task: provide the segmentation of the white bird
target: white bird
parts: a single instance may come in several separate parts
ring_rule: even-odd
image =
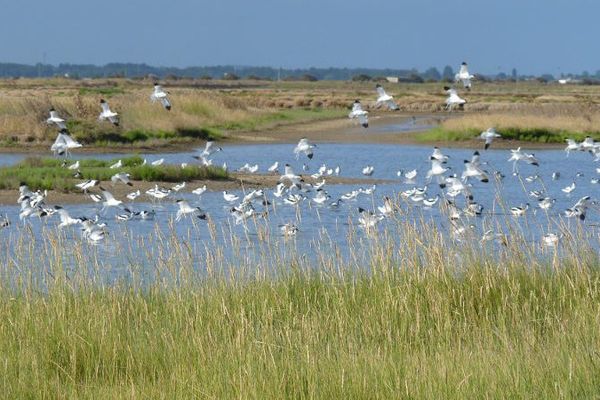
[[[66,129],[64,129],[59,132],[57,137],[51,147],[51,151],[56,155],[65,155],[63,154],[69,155],[71,149],[83,147],[80,143],[76,141],[67,133]]]
[[[470,90],[472,85],[471,81],[474,77],[474,75],[470,74],[468,70],[467,63],[463,62],[461,65],[459,72],[455,75],[455,82],[462,82],[465,89]]]
[[[152,162],[151,163],[152,166],[159,166],[163,164],[164,162],[164,158],[162,158],[157,160],[156,160]]]
[[[362,174],[366,176],[370,176],[373,175],[374,171],[374,167],[371,165],[366,165],[362,170]]]
[[[486,183],[490,180],[489,179],[485,171],[482,170],[478,165],[468,161],[469,160],[464,160],[464,166],[465,168],[462,174],[461,178],[463,182],[467,182],[468,178],[472,177],[476,178],[480,181]]]
[[[166,189],[160,188],[156,183],[155,187],[148,190],[145,193],[154,198],[160,200],[170,195],[171,191],[170,189]]]
[[[453,88],[446,86],[445,85],[444,89],[448,95],[448,96],[445,102],[446,106],[445,107],[446,110],[451,111],[457,107],[461,109],[465,106],[466,100],[459,97],[457,91]]]
[[[585,136],[587,137],[581,142],[579,146],[581,151],[593,151],[596,147],[597,146],[593,138],[589,136]]]
[[[119,182],[123,183],[129,186],[133,186],[133,185],[130,180],[130,174],[122,172],[116,174],[111,177],[111,181],[113,185]]]
[[[118,161],[110,166],[109,165],[109,169],[116,169],[121,168],[123,164],[122,165],[122,160],[119,159]]]
[[[119,124],[118,113],[111,111],[109,106],[107,102],[103,99],[101,99],[100,102],[102,110],[98,118],[101,121],[109,120],[113,125],[118,126],[119,126]]]
[[[575,190],[576,186],[575,182],[572,183],[572,184],[566,187],[561,189],[564,193],[569,194]]]
[[[548,233],[542,237],[542,242],[545,246],[550,247],[554,247],[558,244],[559,238],[558,234],[552,233]]]
[[[524,161],[529,164],[539,166],[539,161],[535,158],[534,154],[529,154],[522,151],[520,147],[516,150],[511,150],[511,157],[507,161],[513,161],[513,172],[516,172],[517,168],[517,163],[520,161]]]
[[[545,210],[551,209],[556,200],[548,197],[544,197],[544,198],[539,199],[538,205],[540,209]]]
[[[293,151],[296,156],[296,159],[298,159],[300,154],[301,153],[305,154],[309,159],[313,159],[313,150],[316,146],[316,145],[309,142],[307,138],[301,138],[297,145],[296,146]]]
[[[60,206],[55,206],[54,208],[59,215],[61,223],[57,226],[60,228],[72,225],[78,224],[82,222],[82,219],[78,218],[72,218],[67,211]]]
[[[528,209],[529,207],[529,203],[527,203],[524,207],[522,206],[515,206],[510,208],[510,211],[513,216],[523,216]]]
[[[207,141],[204,148],[199,157],[195,155],[194,158],[199,159],[200,156],[206,158],[213,154],[217,152],[222,151],[222,147],[215,146],[214,141]]]
[[[228,191],[223,191],[223,196],[225,200],[226,201],[231,203],[237,201],[239,198],[239,196],[226,192]]]
[[[443,154],[441,150],[436,146],[435,148],[434,146],[433,152],[430,157],[430,160],[433,159],[437,160],[444,163],[448,161],[449,157],[449,156]]]
[[[295,186],[300,184],[301,179],[302,179],[300,175],[295,174],[294,170],[293,169],[289,164],[285,164],[284,169],[284,174],[280,176],[279,181],[280,182],[290,181],[290,185],[291,185]]]
[[[450,168],[446,167],[443,166],[443,162],[440,161],[434,158],[431,158],[431,167],[426,176],[427,181],[430,182],[434,175],[440,184],[442,181],[441,179],[443,174],[448,171],[449,171]]]
[[[84,193],[87,193],[88,190],[93,187],[97,185],[100,182],[97,180],[90,179],[75,185],[78,188],[84,191]]]
[[[268,172],[273,173],[278,173],[279,162],[277,160],[275,163],[271,165],[268,169]]]
[[[363,110],[361,104],[359,100],[355,100],[353,104],[352,110],[349,114],[349,118],[352,119],[358,119],[360,125],[367,129],[368,125],[368,111]]]
[[[179,206],[176,216],[176,221],[180,221],[182,217],[186,216],[190,214],[195,214],[200,219],[206,219],[206,215],[200,207],[194,207],[190,206],[188,202],[184,200],[178,200],[176,201]]]
[[[439,195],[437,195],[433,198],[424,199],[422,202],[424,207],[429,208],[433,207],[439,200]]]
[[[362,228],[368,229],[373,227],[379,223],[380,221],[384,219],[384,215],[377,215],[369,211],[362,208],[358,208],[359,216],[358,220],[359,224]]]
[[[49,112],[50,113],[50,117],[46,120],[47,124],[54,124],[61,130],[66,130],[67,128],[65,122],[65,120],[59,117],[58,112],[53,108],[51,108]]]
[[[379,206],[377,207],[379,212],[386,217],[390,215],[394,212],[394,206],[392,200],[387,196],[385,196],[383,200],[384,200],[383,206]]]
[[[168,98],[167,94],[158,83],[154,83],[154,90],[151,96],[150,97],[152,101],[153,102],[160,101],[165,109],[167,110],[171,110],[171,104]]]
[[[115,199],[113,195],[102,187],[100,187],[100,189],[104,198],[103,206],[102,210],[104,210],[109,207],[118,207],[122,205],[122,201]]]
[[[297,226],[291,223],[287,223],[283,225],[280,225],[280,230],[282,233],[282,235],[286,237],[295,236],[299,230]]]
[[[197,195],[200,196],[205,192],[206,192],[207,188],[206,185],[203,186],[193,190],[192,193]]]
[[[186,184],[186,182],[182,182],[182,183],[174,185],[171,189],[172,191],[177,192],[178,192],[184,188],[185,188]]]
[[[283,193],[285,189],[285,184],[283,183],[278,183],[275,190],[274,189],[273,195],[278,198],[282,197]]]
[[[564,149],[567,154],[567,158],[568,157],[571,151],[577,151],[581,150],[581,145],[578,143],[573,139],[567,138],[569,139],[565,139],[567,143],[567,145],[565,149]]]
[[[492,128],[489,128],[485,131],[481,132],[480,137],[483,140],[485,140],[484,150],[487,150],[490,146],[492,142],[495,138],[499,138],[502,136],[496,132],[495,128],[491,127]]]
[[[301,201],[305,199],[305,197],[299,194],[293,194],[291,195],[290,195],[283,200],[284,202],[285,203],[289,205],[298,205]]]
[[[138,191],[132,192],[126,195],[126,196],[130,201],[134,201],[135,199],[141,195],[141,194],[140,190],[136,190]]]
[[[245,165],[239,168],[239,172],[255,173],[257,172],[259,168],[258,164],[255,164],[251,166],[249,163],[245,163]]]
[[[87,219],[82,222],[83,237],[87,239],[90,243],[94,244],[98,243],[104,239],[106,233],[101,226],[92,220]]]
[[[414,181],[417,175],[417,171],[418,170],[414,169],[410,171],[409,171],[404,174],[405,179],[405,183],[414,183]]]
[[[396,102],[394,101],[392,96],[387,94],[383,88],[380,84],[376,84],[376,90],[378,94],[378,97],[376,102],[376,106],[379,107],[382,105],[386,105],[387,106],[389,110],[398,110],[399,108]]]
[[[323,189],[318,189],[317,192],[316,196],[312,199],[313,202],[320,205],[325,203],[327,200],[331,198],[331,196],[326,193]]]
[[[578,201],[575,205],[565,211],[565,215],[569,218],[578,217],[581,221],[585,220],[589,201],[591,196],[585,196],[578,200]]]
[[[72,170],[78,170],[80,168],[80,164],[79,160],[74,163],[68,166],[67,169]]]
[[[262,198],[264,199],[264,191],[261,189],[255,189],[250,192],[243,197],[242,202],[243,203],[250,203],[254,201],[255,200]]]

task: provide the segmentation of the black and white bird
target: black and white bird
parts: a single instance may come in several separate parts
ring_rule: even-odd
[[[352,119],[356,119],[359,121],[360,125],[367,129],[368,125],[368,111],[363,110],[362,106],[359,100],[355,100],[352,107],[352,111],[349,114],[349,118]]]
[[[99,181],[98,180],[90,179],[75,185],[77,187],[82,190],[83,190],[84,193],[87,193],[88,190],[97,185],[98,185]]]
[[[396,102],[394,101],[392,96],[387,94],[383,88],[380,84],[376,84],[376,90],[378,94],[378,97],[376,102],[376,106],[379,107],[383,105],[384,105],[390,110],[398,110],[399,108]]]
[[[519,161],[523,161],[531,165],[539,166],[539,162],[534,154],[529,154],[520,150],[522,149],[520,147],[516,150],[511,150],[511,157],[507,160],[513,162],[513,172],[517,172],[517,164]]]
[[[66,130],[67,128],[66,124],[64,119],[59,116],[57,111],[53,108],[49,109],[50,116],[46,121],[48,125],[54,124],[61,130]]]
[[[100,102],[102,110],[98,118],[101,121],[109,120],[113,125],[118,126],[119,126],[119,122],[118,113],[111,111],[111,110],[107,102],[103,99],[101,99]]]
[[[444,89],[448,96],[445,101],[445,110],[452,111],[456,108],[463,109],[464,105],[467,101],[459,96],[456,89],[445,86]]]
[[[73,149],[82,147],[82,144],[74,140],[68,133],[66,129],[62,129],[59,133],[55,141],[51,146],[51,150],[55,156],[69,155],[71,150]]]
[[[481,132],[480,137],[483,140],[485,140],[484,150],[488,149],[492,143],[494,139],[499,138],[502,136],[496,132],[495,128],[491,127],[493,128],[489,128],[485,131]]]
[[[122,205],[122,201],[120,200],[115,199],[115,197],[109,192],[102,187],[100,185],[100,189],[104,198],[102,210],[103,211],[110,207],[121,207]]]
[[[470,90],[472,85],[472,82],[471,82],[474,77],[474,75],[470,74],[468,70],[467,62],[463,62],[461,65],[459,72],[455,75],[455,83],[462,82],[465,89]]]
[[[300,140],[294,149],[294,154],[296,155],[296,159],[298,159],[300,154],[301,153],[305,154],[309,159],[312,159],[314,154],[313,153],[313,149],[318,146],[310,142],[309,142],[307,138],[301,138]]]
[[[151,96],[150,97],[152,101],[153,102],[160,101],[164,108],[169,111],[172,107],[170,102],[168,98],[168,93],[165,91],[163,89],[158,83],[154,83],[154,90]]]
[[[199,207],[194,207],[190,206],[188,202],[184,200],[177,200],[177,205],[178,203],[179,208],[176,215],[176,221],[180,221],[184,217],[190,215],[194,215],[200,219],[206,219],[206,213]]]
[[[215,145],[214,141],[207,141],[203,150],[200,154],[200,156],[192,156],[197,159],[203,158],[207,158],[213,154],[217,152],[219,152],[223,150],[222,148]]]
[[[384,216],[375,214],[373,212],[366,210],[362,208],[358,208],[359,216],[358,220],[359,226],[363,228],[368,229],[375,227],[380,221],[384,219]]]
[[[111,179],[112,184],[114,185],[119,182],[123,183],[129,186],[133,186],[133,185],[130,180],[130,174],[124,172],[120,172],[112,176]]]
[[[60,206],[55,206],[55,211],[59,214],[61,223],[57,226],[60,228],[82,223],[84,221],[80,218],[72,218],[68,212],[63,208]]]

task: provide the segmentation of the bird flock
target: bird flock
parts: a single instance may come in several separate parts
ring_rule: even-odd
[[[114,217],[117,221],[152,220],[158,215],[153,208],[136,207],[136,200],[144,195],[153,203],[169,199],[178,206],[172,220],[179,222],[189,218],[206,221],[211,217],[199,204],[208,187],[189,188],[185,181],[168,188],[157,185],[143,192],[136,188],[129,174],[122,172],[123,162],[119,160],[108,168],[116,170],[110,179],[111,186],[125,185],[133,189],[122,199],[118,199],[97,180],[89,179],[75,185],[101,208],[96,215],[73,217],[64,206],[47,206],[48,191],[34,191],[25,184],[20,184],[17,202],[20,206],[19,219],[29,221],[34,218],[45,219],[58,215],[58,228],[78,226],[84,239],[93,244],[104,240],[109,230],[105,217],[109,209],[115,209]],[[470,225],[464,218],[482,216],[485,207],[475,198],[472,188],[476,185],[489,185],[493,182],[501,182],[505,177],[499,170],[492,168],[479,151],[475,151],[470,159],[463,160],[461,169],[456,171],[448,164],[450,157],[435,146],[428,160],[429,166],[424,178],[424,186],[402,190],[397,197],[384,196],[381,204],[375,205],[372,210],[357,206],[356,223],[367,232],[400,211],[399,202],[404,201],[412,206],[427,209],[438,207],[450,222],[453,234],[458,237],[469,229]],[[287,162],[280,172],[280,162],[276,161],[266,169],[267,173],[278,176],[277,186],[271,189],[255,189],[243,194],[222,191],[223,202],[234,225],[241,225],[247,229],[248,219],[267,217],[276,203],[298,208],[304,203],[331,210],[339,209],[343,204],[351,204],[361,196],[373,196],[378,185],[354,189],[334,199],[328,192],[326,182],[328,176],[340,176],[341,166],[320,165],[310,177],[306,173],[320,147],[303,137],[290,152],[296,160],[306,160],[302,168],[304,173],[299,173]],[[81,176],[79,160],[69,165],[66,161],[72,151],[83,146],[69,135],[66,122],[55,109],[51,109],[47,124],[55,125],[60,131],[50,149],[55,156],[65,157],[64,167],[76,171],[74,176]],[[548,213],[557,201],[542,190],[531,190],[528,195],[536,201],[533,206],[529,203],[514,205],[509,208],[510,215],[516,218],[522,217],[533,209]],[[519,167],[524,164],[539,168],[540,162],[537,157],[518,148],[511,151],[506,161],[512,163],[512,173],[525,184],[540,181],[540,175],[531,175],[521,179]],[[580,143],[568,138],[565,150],[567,158],[572,152],[590,152],[594,161],[600,161],[600,144],[588,137]],[[584,221],[588,210],[597,205],[589,196],[583,196],[561,213],[566,217]],[[212,156],[225,150],[208,140],[203,150],[193,157],[201,167],[213,165]],[[394,110],[399,108],[391,95],[387,94],[381,85],[376,85],[376,106]],[[158,102],[168,111],[173,108],[167,92],[156,83],[150,98],[152,102]],[[107,102],[102,98],[98,119],[119,126],[119,114],[111,110]],[[348,117],[358,121],[361,126],[368,128],[368,111],[363,110],[360,101],[356,100]],[[446,110],[460,108],[466,103],[454,88],[444,87],[447,93]],[[462,83],[465,90],[471,90],[473,78],[464,62],[455,78],[456,83]],[[501,134],[492,127],[480,133],[484,153]],[[419,171],[415,168],[407,171],[398,171],[396,175],[404,185],[416,185]],[[295,220],[279,225],[280,233],[286,237],[296,236],[300,230]],[[505,235],[487,229],[481,236],[481,242],[506,240]],[[561,237],[558,233],[550,232],[542,237],[542,244],[555,247]],[[237,171],[252,174],[259,172],[259,165],[246,163]],[[374,165],[368,164],[360,169],[365,177],[374,176]],[[577,188],[575,180],[561,191],[569,197]],[[160,168],[165,159],[159,159],[148,163],[155,168]],[[0,222],[0,228],[10,226],[10,220],[5,216]],[[178,194],[188,191],[195,197],[186,199]],[[560,179],[560,172],[552,172],[552,180]],[[432,187],[437,187],[437,193],[431,197]],[[181,168],[187,168],[190,164],[182,161]],[[591,183],[597,184],[599,179],[592,179]],[[226,162],[222,167],[227,170]]]

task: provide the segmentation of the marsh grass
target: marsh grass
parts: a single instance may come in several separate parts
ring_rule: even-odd
[[[229,180],[228,173],[219,167],[202,167],[195,165],[189,165],[185,168],[173,165],[163,165],[156,167],[149,165],[141,165],[144,161],[139,155],[120,159],[124,166],[118,170],[107,168],[118,160],[103,160],[85,159],[79,160],[82,178],[78,179],[73,178],[74,171],[62,166],[62,160],[47,158],[30,157],[13,166],[0,168],[0,189],[18,189],[21,183],[26,183],[31,189],[70,191],[75,190],[75,184],[87,179],[95,179],[101,181],[109,181],[112,176],[118,172],[125,172],[130,174],[130,178],[134,181],[163,182],[178,182],[196,180]]]
[[[565,139],[570,138],[581,141],[588,135],[599,141],[600,137],[600,131],[598,127],[600,123],[600,112],[588,103],[572,104],[561,104],[532,103],[512,105],[506,110],[492,111],[484,113],[471,113],[448,119],[442,122],[440,126],[422,134],[416,135],[416,139],[423,141],[461,141],[474,139],[483,131],[491,127],[495,127],[505,140],[517,140],[538,143],[565,143]]]
[[[257,91],[235,90],[198,89],[191,87],[168,87],[173,107],[171,111],[164,110],[161,105],[150,101],[151,84],[141,85],[119,80],[107,82],[100,80],[92,83],[62,82],[60,87],[56,82],[41,82],[34,88],[25,81],[5,88],[7,95],[0,97],[0,145],[14,146],[20,143],[43,144],[52,142],[56,136],[56,127],[47,126],[48,110],[53,106],[66,121],[73,136],[84,144],[102,146],[125,144],[134,146],[187,143],[210,139],[222,139],[226,131],[253,130],[285,124],[341,117],[347,112],[337,103],[322,101],[318,104],[295,101],[300,94],[280,95],[273,101],[269,96]],[[102,123],[96,120],[100,111],[99,100],[103,97],[107,98],[112,109],[120,114],[120,127],[115,127],[108,123]]]
[[[206,257],[197,260],[191,249],[199,243],[158,232],[155,245],[149,248],[143,238],[126,237],[118,242],[125,248],[138,245],[161,260],[142,268],[136,261],[122,261],[132,279],[105,285],[103,265],[84,242],[70,246],[64,234],[48,230],[49,244],[41,254],[17,247],[1,272],[5,278],[0,290],[0,350],[2,355],[0,387],[6,397],[145,398],[183,397],[238,398],[588,398],[598,397],[600,297],[600,274],[597,257],[583,249],[578,237],[566,244],[563,258],[558,250],[539,251],[518,238],[493,256],[474,241],[446,241],[441,231],[425,225],[399,221],[396,228],[364,238],[364,232],[349,232],[352,253],[348,259],[323,249],[313,258],[294,253],[292,240],[288,257],[281,257],[272,244],[264,243],[266,260],[243,257],[229,265],[218,246],[207,245]],[[206,227],[192,227],[187,239],[201,233],[213,237],[216,228],[210,220]],[[228,245],[236,255],[245,246],[244,239],[232,236]],[[72,251],[75,267],[68,267],[63,258],[65,245]],[[143,283],[144,268],[156,275],[152,283]],[[43,255],[45,264],[22,269]],[[361,252],[366,249],[371,257],[365,265]],[[265,268],[272,262],[276,271]],[[95,259],[91,268],[85,263]]]

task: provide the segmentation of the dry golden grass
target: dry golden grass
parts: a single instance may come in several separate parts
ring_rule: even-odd
[[[212,128],[222,131],[241,130],[259,130],[289,123],[310,121],[316,119],[345,117],[346,111],[355,99],[360,99],[366,109],[376,113],[386,111],[376,110],[374,83],[332,81],[314,82],[273,82],[241,81],[235,82],[183,80],[162,82],[171,95],[174,109],[169,113],[149,100],[153,81],[137,81],[121,79],[76,80],[58,79],[41,80],[21,79],[0,81],[0,144],[47,143],[55,138],[55,128],[45,124],[49,108],[53,106],[70,122],[74,134],[79,140],[110,143],[104,138],[112,134],[122,135],[134,131],[156,133],[190,131]],[[600,121],[600,87],[573,85],[547,85],[536,83],[487,83],[477,82],[472,92],[459,91],[468,101],[465,114],[444,122],[442,129],[452,131],[473,131],[495,126],[501,129],[536,129],[575,132],[594,132]],[[442,109],[445,96],[441,83],[413,84],[391,84],[383,84],[389,93],[393,95],[403,112],[447,114]],[[99,98],[106,98],[114,111],[120,112],[122,124],[117,130],[107,123],[98,123]]]
[[[465,131],[471,129],[484,130],[490,127],[495,127],[499,130],[510,128],[519,129],[543,129],[551,131],[588,132],[597,132],[600,126],[600,109],[579,104],[570,104],[560,103],[558,104],[523,104],[513,105],[508,111],[493,111],[486,113],[474,113],[466,114],[459,118],[452,118],[443,122],[442,127],[449,130]]]

